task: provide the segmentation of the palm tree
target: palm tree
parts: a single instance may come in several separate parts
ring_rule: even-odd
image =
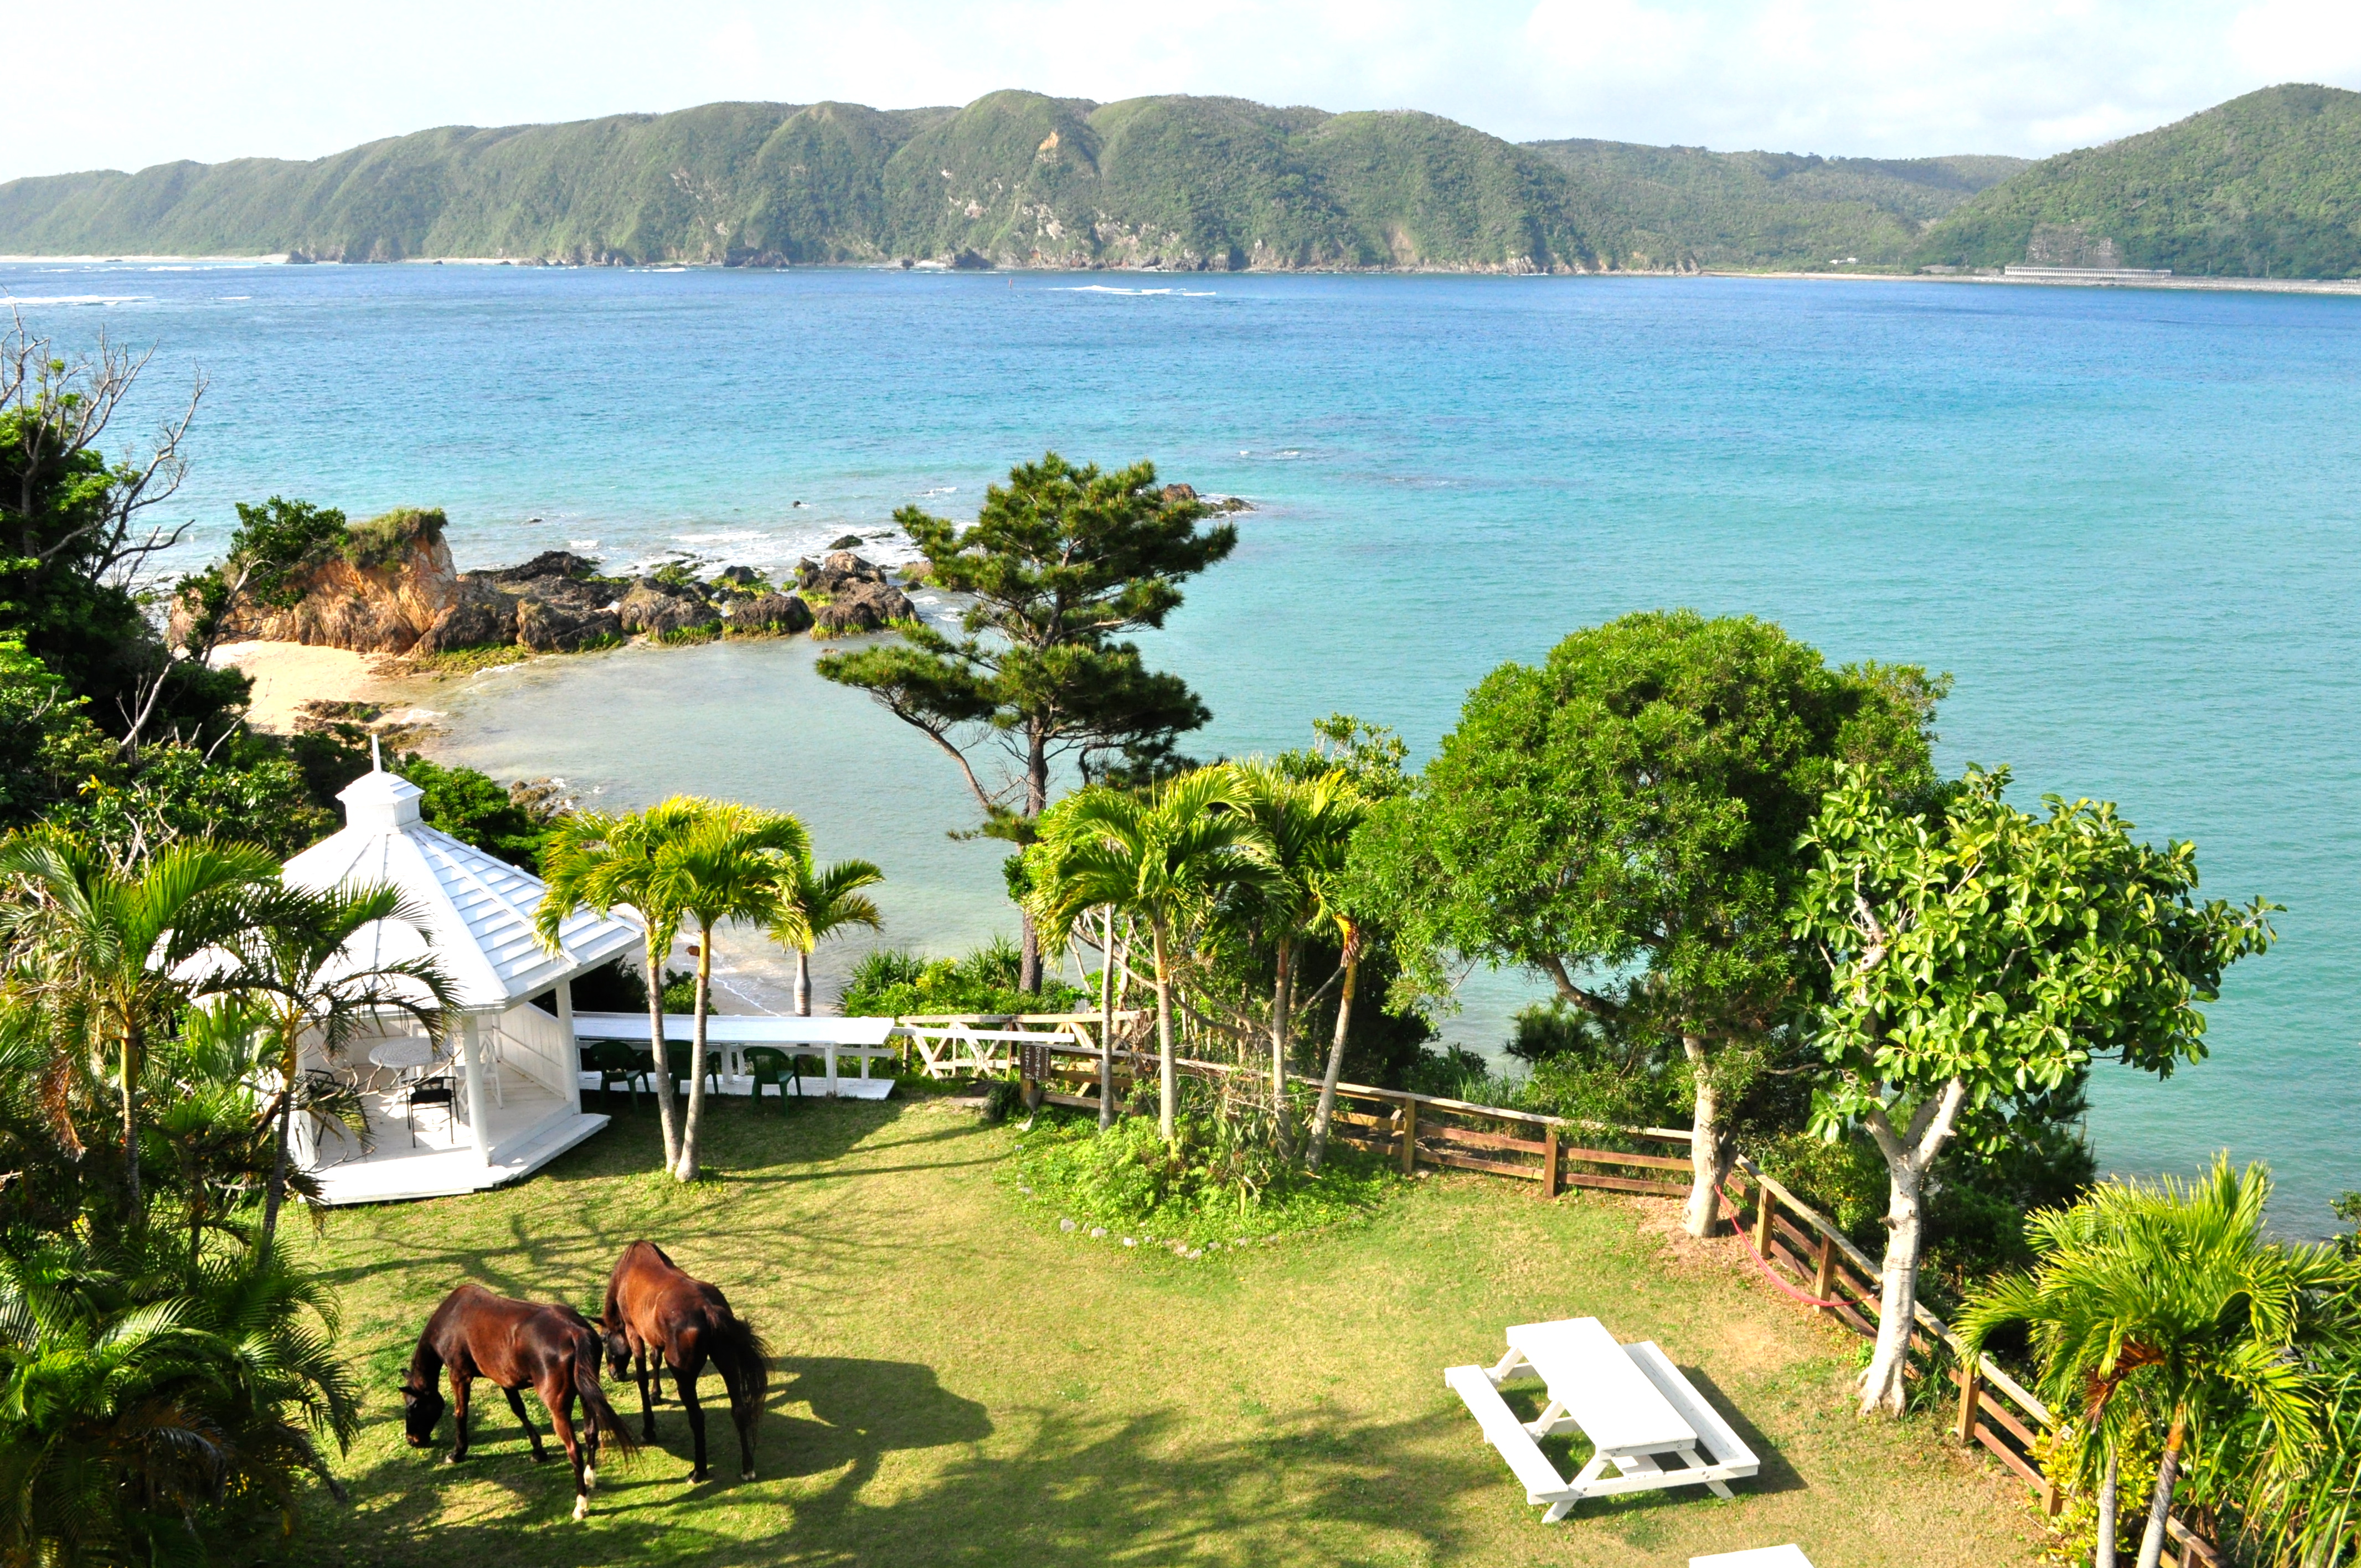
[[[173,1026],[192,988],[194,959],[246,932],[257,896],[278,877],[278,861],[258,846],[188,839],[155,853],[135,873],[118,872],[98,850],[60,833],[38,829],[0,841],[0,879],[13,884],[12,895],[0,900],[0,938],[18,959],[8,984],[8,1004],[36,1010],[102,1074],[110,1062],[117,1074],[126,1190],[132,1223],[142,1222],[137,1094],[148,1042]]]
[[[2312,1313],[2315,1296],[2340,1282],[2345,1270],[2330,1247],[2285,1247],[2266,1240],[2262,1224],[2271,1184],[2259,1163],[2235,1174],[2222,1157],[2196,1182],[2105,1182],[2071,1209],[2033,1216],[2027,1231],[2041,1259],[2032,1273],[2004,1278],[1973,1297],[1960,1324],[1967,1342],[1977,1348],[2004,1322],[2029,1326],[2046,1395],[2081,1413],[2083,1432],[2103,1452],[2105,1473],[2113,1476],[2122,1437],[2143,1421],[2167,1430],[2137,1566],[2156,1568],[2191,1428],[2212,1412],[2251,1411],[2271,1435],[2274,1464],[2296,1463],[2317,1435],[2316,1395],[2312,1371],[2291,1351]],[[2103,1532],[2101,1563],[2112,1565],[2113,1534]],[[2113,1522],[2113,1498],[2102,1491],[2102,1517]]]
[[[695,824],[702,803],[675,796],[639,813],[573,812],[557,818],[545,843],[542,862],[546,892],[535,913],[535,931],[546,950],[558,953],[563,923],[577,909],[586,907],[602,918],[625,905],[636,912],[642,929],[654,1081],[665,1169],[674,1168],[679,1157],[679,1121],[674,1080],[667,1069],[663,994],[664,962],[678,935],[683,911],[674,901],[665,865],[675,846]]]
[[[267,1245],[208,1259],[201,1268],[118,1247],[107,1252],[62,1238],[31,1255],[0,1255],[0,1562],[15,1563],[184,1560],[203,1556],[194,1527],[200,1510],[233,1498],[285,1512],[295,1508],[299,1475],[316,1475],[342,1499],[321,1441],[346,1447],[358,1426],[357,1387],[333,1350],[337,1321],[333,1300],[316,1278],[291,1266]]]
[[[309,1035],[330,1058],[340,1055],[357,1029],[390,1014],[406,1015],[434,1036],[445,1034],[456,1002],[450,980],[432,955],[379,962],[346,956],[347,945],[368,927],[396,920],[422,929],[423,916],[391,883],[343,885],[324,890],[276,886],[253,905],[248,927],[225,946],[236,963],[209,982],[215,991],[253,998],[269,1015],[280,1089],[273,1107],[272,1167],[266,1193],[262,1236],[272,1237],[287,1188],[290,1133],[299,1093],[301,1047]]]
[[[809,861],[809,835],[795,817],[734,803],[692,800],[695,816],[689,827],[659,854],[655,894],[664,904],[696,923],[698,934],[688,1098],[674,1174],[681,1182],[695,1180],[698,1170],[698,1145],[704,1102],[713,930],[730,921],[769,922],[775,913],[781,883],[790,862]],[[658,1076],[669,1078],[668,1066]]]
[[[883,883],[883,872],[871,862],[856,860],[841,861],[816,872],[808,855],[792,857],[777,888],[777,901],[770,929],[771,938],[793,952],[795,959],[795,1006],[797,1016],[811,1015],[809,958],[817,944],[832,934],[855,927],[882,929],[882,916],[875,903],[859,891]]]
[[[1306,1165],[1316,1173],[1322,1165],[1333,1119],[1364,947],[1364,931],[1347,903],[1342,870],[1315,875],[1309,883],[1317,921],[1334,927],[1339,943],[1341,980],[1339,999],[1320,1093],[1312,1123]]]
[[[1358,795],[1340,770],[1306,780],[1293,777],[1259,760],[1234,768],[1246,811],[1261,840],[1269,875],[1262,881],[1257,905],[1276,950],[1269,1032],[1273,1118],[1283,1156],[1289,1152],[1286,1087],[1300,941],[1323,927],[1315,886],[1340,874],[1352,835],[1365,809]]]
[[[1177,1081],[1171,1025],[1171,993],[1177,938],[1191,917],[1229,893],[1258,891],[1274,877],[1234,771],[1214,766],[1168,780],[1139,795],[1096,784],[1064,798],[1041,817],[1038,843],[1027,852],[1034,883],[1030,903],[1037,920],[1062,938],[1090,908],[1109,905],[1132,914],[1149,927],[1158,1007],[1160,1133],[1169,1144],[1176,1139]]]

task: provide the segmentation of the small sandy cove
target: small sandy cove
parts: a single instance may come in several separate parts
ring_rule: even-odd
[[[281,641],[249,641],[226,644],[216,651],[213,662],[217,665],[234,665],[245,671],[254,681],[247,718],[255,727],[284,733],[291,730],[302,703],[312,700],[349,700],[395,704],[403,694],[399,681],[378,671],[382,656],[328,647]]]

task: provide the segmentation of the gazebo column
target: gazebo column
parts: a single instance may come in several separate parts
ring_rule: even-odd
[[[567,1102],[577,1115],[581,1111],[580,1068],[578,1040],[577,1036],[570,979],[561,979],[556,984],[555,992],[558,1022],[564,1036],[563,1057]]]
[[[481,1063],[481,1016],[472,1012],[462,1016],[462,1058],[468,1109],[468,1123],[471,1143],[479,1159],[489,1166],[488,1110]]]

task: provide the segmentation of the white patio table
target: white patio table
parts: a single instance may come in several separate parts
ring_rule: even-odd
[[[1510,1350],[1494,1367],[1465,1366],[1447,1369],[1445,1377],[1527,1490],[1529,1503],[1549,1505],[1543,1522],[1561,1520],[1582,1499],[1699,1483],[1724,1497],[1731,1497],[1726,1481],[1757,1474],[1759,1460],[1652,1342],[1620,1345],[1595,1317],[1513,1326],[1506,1332]],[[1578,1429],[1595,1446],[1589,1464],[1572,1480],[1562,1479],[1534,1440]],[[1528,1375],[1540,1376],[1548,1390],[1548,1404],[1536,1420],[1521,1423],[1499,1393],[1499,1385]],[[1659,1463],[1658,1455],[1676,1455],[1683,1463],[1672,1468]]]
[[[373,1067],[395,1073],[397,1083],[407,1083],[434,1065],[436,1059],[433,1039],[424,1035],[392,1038],[383,1041],[369,1051],[368,1059]]]

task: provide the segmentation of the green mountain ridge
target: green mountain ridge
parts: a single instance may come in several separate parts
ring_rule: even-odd
[[[0,254],[292,254],[323,260],[486,259],[779,265],[914,260],[1010,266],[1239,269],[1398,268],[1523,272],[1815,265],[1838,253],[1889,264],[1904,257],[1927,222],[2016,166],[2015,159],[1834,160],[1581,141],[1515,145],[1444,118],[1409,111],[1341,114],[1170,94],[1103,104],[1007,91],[961,107],[882,111],[853,104],[715,104],[675,113],[496,128],[444,127],[374,142],[316,160],[244,159],[25,179],[0,184]]]
[[[2361,277],[2361,93],[2317,85],[2286,84],[2254,92],[2158,129],[2043,160],[1960,205],[1929,231],[1911,258],[1915,263],[1993,268],[2015,263],[2171,269],[2175,273],[2243,278]]]
[[[1514,144],[1444,118],[1411,111],[1338,113],[1216,97],[1154,96],[1104,104],[1008,90],[954,109],[734,103],[551,125],[430,129],[310,160],[241,159],[25,179],[0,184],[0,255],[293,255],[320,260],[504,259],[527,262],[780,265],[882,263],[1191,269],[1399,269],[1511,272],[1983,268],[2023,262],[2170,268],[2179,272],[2272,277],[2361,275],[2361,93],[2290,84],[2257,92],[2160,129],[2035,163],[1984,155],[1879,160],[1566,139]]]

